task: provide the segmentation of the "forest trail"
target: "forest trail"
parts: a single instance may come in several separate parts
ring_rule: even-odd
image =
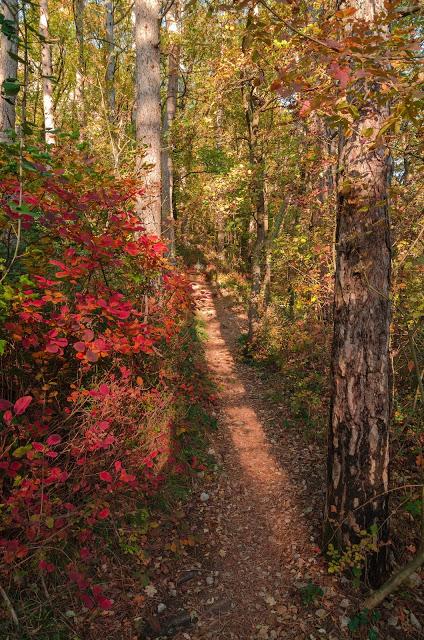
[[[207,489],[210,497],[195,510],[196,525],[207,541],[201,557],[202,579],[191,583],[185,594],[185,609],[196,612],[198,623],[195,627],[180,633],[177,638],[237,640],[285,638],[339,637],[331,615],[336,593],[318,555],[315,538],[317,531],[310,518],[315,498],[320,502],[322,484],[320,474],[309,459],[308,446],[292,432],[283,432],[276,418],[268,413],[264,396],[266,389],[250,366],[237,359],[237,340],[244,320],[232,312],[226,300],[199,278],[193,285],[198,314],[205,322],[207,331],[206,358],[209,371],[218,387],[219,429],[212,446],[222,467],[217,483]],[[302,603],[301,590],[308,583],[327,585],[323,602],[306,606]],[[338,606],[337,619],[344,613]]]

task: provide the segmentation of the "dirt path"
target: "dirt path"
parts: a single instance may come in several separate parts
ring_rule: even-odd
[[[238,338],[245,329],[246,318],[234,312],[229,300],[211,288],[199,277],[193,284],[195,304],[207,330],[206,355],[207,367],[218,388],[217,411],[218,429],[211,439],[211,451],[218,463],[219,471],[195,486],[192,500],[182,504],[183,513],[176,532],[169,531],[170,541],[175,534],[179,539],[189,537],[196,542],[187,548],[162,572],[162,564],[168,558],[156,557],[155,567],[161,576],[149,620],[150,630],[142,634],[141,639],[172,637],[178,640],[344,640],[354,637],[364,640],[370,638],[368,625],[351,634],[347,626],[360,607],[363,597],[347,579],[329,576],[319,550],[323,497],[324,445],[307,444],[304,434],[286,427],[285,407],[271,402],[267,399],[273,390],[259,372],[239,358]],[[386,640],[416,640],[423,637],[421,624],[404,605],[396,601],[384,603],[377,637]]]
[[[191,628],[175,637],[194,639],[254,639],[326,637],[338,639],[330,614],[331,596],[335,594],[320,563],[313,530],[307,516],[312,510],[312,497],[301,476],[306,474],[301,462],[308,458],[307,447],[294,437],[281,434],[272,416],[267,415],[262,395],[264,391],[252,370],[246,365],[235,359],[240,320],[231,313],[225,300],[200,281],[194,285],[196,303],[207,328],[206,358],[209,370],[219,389],[219,431],[214,444],[215,452],[223,467],[217,482],[199,502],[196,526],[208,541],[200,556],[201,578],[189,583],[184,596],[186,609],[195,613],[198,620],[195,630]],[[322,603],[303,608],[300,590],[309,582],[327,584],[325,607]],[[312,478],[315,489],[321,487],[321,478]],[[276,438],[272,438],[273,426]]]

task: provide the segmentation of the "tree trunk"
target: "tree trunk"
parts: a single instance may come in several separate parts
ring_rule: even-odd
[[[113,0],[108,0],[106,3],[106,40],[107,54],[106,77],[106,91],[107,97],[108,115],[111,122],[115,120],[116,97],[115,88],[116,55],[115,50],[115,39],[114,8],[114,4]]]
[[[253,102],[249,110],[250,126],[250,165],[252,169],[252,195],[254,203],[254,216],[256,224],[256,237],[252,255],[251,274],[251,288],[248,313],[248,344],[252,344],[257,333],[259,324],[262,305],[261,293],[265,270],[265,249],[268,226],[268,218],[265,203],[264,174],[264,160],[258,146],[259,112],[255,107]]]
[[[17,38],[8,38],[1,32],[0,39],[0,88],[6,79],[17,79],[17,74],[18,62],[16,58],[12,58],[9,54],[16,55],[18,49]],[[0,141],[8,141],[7,130],[15,130],[16,118],[15,96],[0,96]],[[5,18],[14,22],[16,29],[16,34],[18,29],[18,4],[17,0],[1,1],[1,11]]]
[[[78,57],[76,74],[75,79],[75,103],[78,123],[81,129],[85,126],[85,74],[84,37],[84,18],[85,0],[75,0],[74,7],[76,37],[78,45]]]
[[[345,548],[360,541],[360,531],[374,532],[378,549],[368,560],[365,577],[374,588],[383,580],[388,568],[389,425],[391,410],[391,374],[389,352],[391,246],[388,208],[388,150],[377,134],[388,114],[387,106],[379,106],[374,98],[379,88],[374,84],[371,90],[363,89],[364,100],[352,136],[342,139],[337,213],[335,293],[334,298],[334,331],[332,361],[332,393],[328,456],[327,504],[327,541]],[[352,0],[349,4],[357,9],[356,18],[373,21],[384,8],[384,0]],[[366,129],[375,131],[371,141],[360,134]]]
[[[52,56],[51,45],[49,41],[48,14],[48,0],[40,0],[40,31],[41,39],[41,69],[43,92],[43,107],[44,119],[45,139],[47,144],[52,145],[56,142],[54,131],[55,127],[54,116],[53,93],[53,87],[52,76],[53,72],[52,65]]]
[[[161,236],[161,112],[160,89],[161,80],[160,75],[160,41],[159,18],[161,4],[159,0],[135,0],[136,85],[136,137],[144,153],[139,163],[140,167],[147,164],[148,172],[145,181],[146,192],[139,200],[137,204],[138,211],[148,233]]]
[[[248,325],[247,346],[248,350],[252,346],[259,327],[260,315],[262,305],[261,294],[265,270],[265,251],[268,226],[268,219],[265,198],[265,165],[260,137],[260,116],[263,100],[257,91],[264,79],[264,74],[259,65],[254,64],[251,70],[243,70],[244,82],[242,86],[243,105],[246,123],[249,154],[249,161],[252,178],[251,185],[251,195],[253,202],[253,213],[256,229],[256,236],[251,258],[251,286],[248,313]],[[248,10],[246,26],[246,35],[252,22],[259,14],[259,4]],[[246,36],[242,40],[242,51],[246,54]],[[255,78],[252,78],[252,70]]]
[[[172,127],[177,107],[180,46],[178,39],[180,28],[179,4],[176,0],[166,18],[166,25],[169,36],[168,69],[168,77],[166,105],[163,122],[162,178],[162,220],[163,234],[169,244],[169,252],[171,256],[175,254],[175,244],[173,198],[173,183],[174,185],[172,150]]]

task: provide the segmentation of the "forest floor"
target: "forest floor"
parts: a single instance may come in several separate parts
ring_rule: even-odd
[[[296,639],[383,638],[387,640],[422,637],[419,620],[402,605],[388,603],[378,624],[379,634],[373,636],[371,627],[367,625],[351,636],[347,626],[358,610],[362,597],[345,578],[330,576],[319,549],[323,493],[323,448],[306,442],[302,433],[281,428],[285,408],[267,403],[267,384],[254,368],[241,359],[238,338],[245,328],[246,316],[233,309],[229,300],[199,277],[193,286],[198,315],[205,324],[208,336],[205,347],[208,370],[217,387],[217,415],[219,428],[212,437],[210,453],[215,456],[219,469],[213,479],[198,486],[185,510],[193,538],[202,543],[193,545],[181,561],[164,580],[160,593],[159,616],[155,615],[146,638],[172,636],[177,640],[249,640]]]

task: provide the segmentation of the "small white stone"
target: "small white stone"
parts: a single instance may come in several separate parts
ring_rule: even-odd
[[[345,616],[341,616],[340,619],[340,625],[342,629],[347,627],[349,623],[349,618],[348,618]]]
[[[163,603],[159,603],[157,609],[157,610],[159,614],[165,611],[166,609],[166,605]]]
[[[407,585],[412,588],[416,588],[422,585],[422,580],[419,574],[415,572],[414,571],[409,577],[407,581]]]
[[[211,576],[207,576],[206,579],[206,583],[211,586],[212,584],[213,586],[214,580],[212,576]]]
[[[206,502],[209,500],[209,494],[205,492],[202,492],[200,496],[200,498],[201,502],[205,503]]]

